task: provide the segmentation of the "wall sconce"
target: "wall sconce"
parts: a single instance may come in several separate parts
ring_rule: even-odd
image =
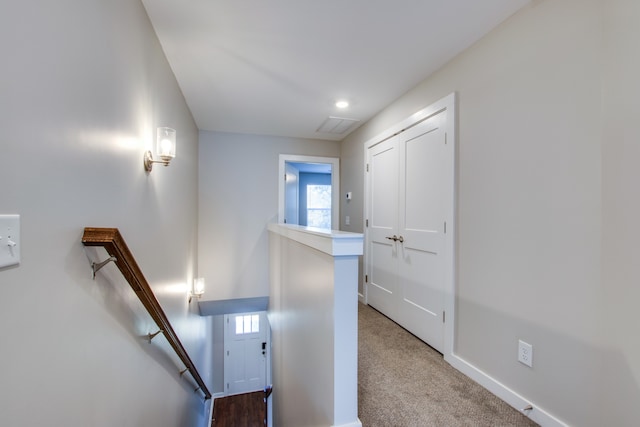
[[[195,278],[193,282],[193,287],[190,293],[189,294],[189,304],[191,301],[193,297],[194,299],[194,297],[199,299],[204,293],[205,289],[205,279],[201,277],[199,278]]]
[[[144,167],[147,172],[151,172],[153,163],[161,163],[165,166],[168,166],[171,160],[175,157],[176,149],[176,132],[174,129],[166,127],[159,127],[157,130],[156,149],[156,153],[160,158],[162,160],[153,160],[152,151],[146,151],[143,159],[144,163]]]

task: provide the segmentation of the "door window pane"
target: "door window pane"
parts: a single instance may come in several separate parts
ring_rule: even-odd
[[[239,335],[260,332],[260,324],[259,320],[260,316],[256,314],[254,315],[235,316],[235,330],[236,335]]]
[[[236,327],[236,335],[239,335],[244,333],[244,329],[243,316],[237,316],[235,317]]]
[[[250,333],[251,331],[251,316],[247,315],[248,316],[244,316],[244,333]]]
[[[259,332],[259,315],[252,315],[251,318],[251,332],[254,333]]]

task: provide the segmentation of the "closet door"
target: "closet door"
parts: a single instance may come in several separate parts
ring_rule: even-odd
[[[370,193],[368,199],[368,219],[369,223],[367,252],[369,268],[369,280],[367,294],[367,303],[391,318],[395,318],[397,314],[398,282],[398,243],[391,237],[398,234],[398,148],[397,139],[393,138],[382,142],[369,149],[368,156],[369,171],[367,175]]]
[[[398,250],[398,271],[399,295],[396,321],[417,336],[439,351],[443,353],[444,333],[443,315],[445,302],[444,271],[445,267],[443,253],[445,246],[445,206],[449,189],[448,166],[448,150],[445,133],[441,125],[446,119],[444,111],[399,134],[399,202],[398,217],[400,242]]]
[[[442,125],[446,123],[446,110],[442,110],[419,123],[368,149],[368,198],[367,259],[369,278],[367,289],[367,302],[440,352],[444,352],[444,310],[446,301],[445,272],[447,261],[444,253],[446,249],[445,232],[448,205],[452,204],[453,160],[453,144],[447,144],[446,133]]]

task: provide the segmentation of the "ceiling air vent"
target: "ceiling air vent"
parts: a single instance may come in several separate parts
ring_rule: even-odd
[[[320,125],[320,127],[315,131],[321,133],[326,133],[339,135],[344,134],[351,129],[355,124],[360,121],[357,119],[345,118],[330,116]]]

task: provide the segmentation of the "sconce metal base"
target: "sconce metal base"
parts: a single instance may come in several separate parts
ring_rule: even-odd
[[[145,171],[150,172],[152,171],[153,163],[153,159],[151,151],[146,151],[144,155],[143,160]]]
[[[170,162],[170,160],[164,160],[163,156],[163,160],[157,161],[153,160],[152,152],[148,150],[144,154],[143,161],[144,167],[146,172],[151,172],[154,163],[160,163],[164,165],[164,166],[168,166]]]

